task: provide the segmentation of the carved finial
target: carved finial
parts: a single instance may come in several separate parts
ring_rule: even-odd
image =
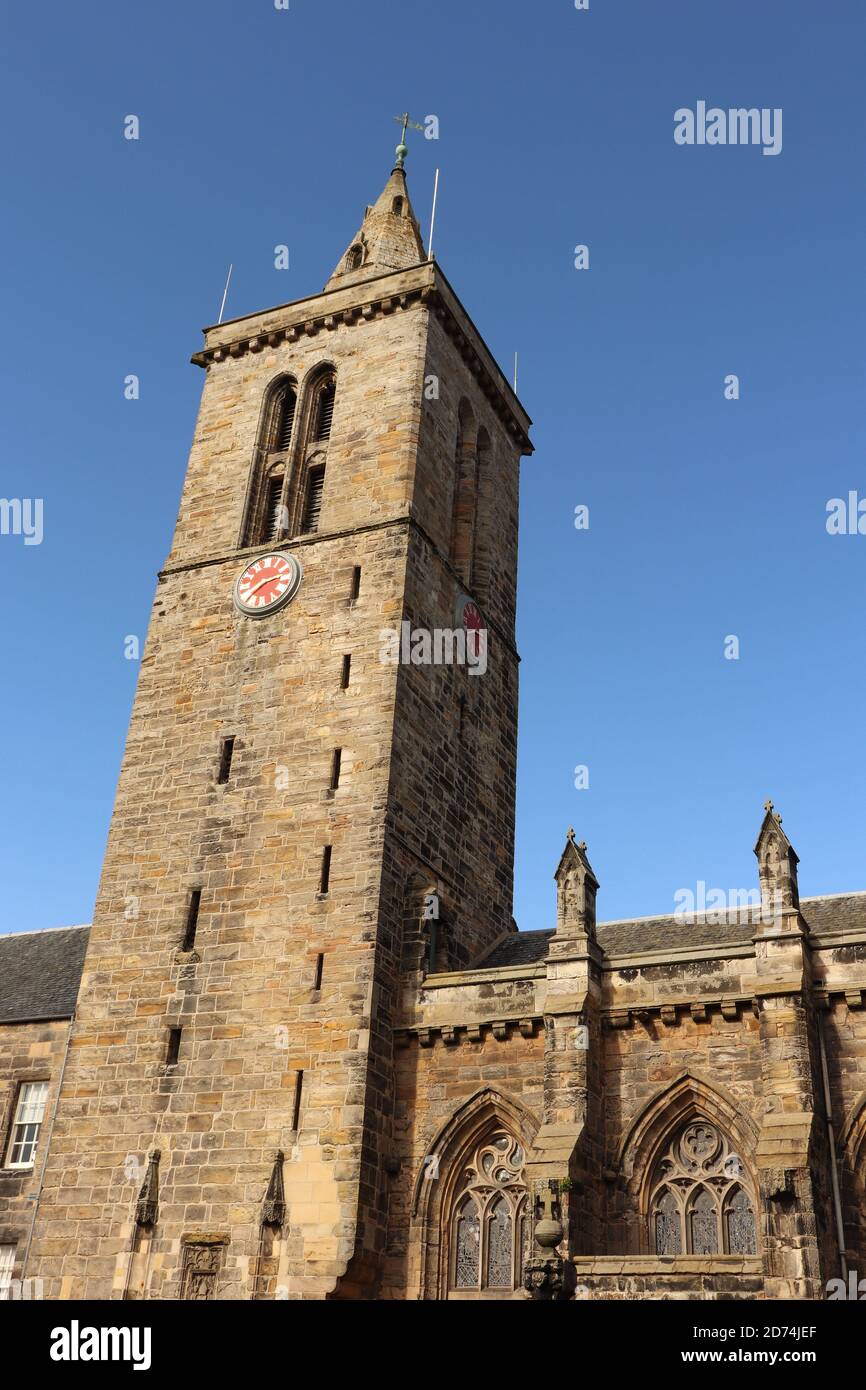
[[[567,832],[567,839],[572,842],[574,842],[575,836],[575,831],[573,827],[570,827]]]
[[[285,1220],[286,1210],[283,1176],[284,1153],[278,1149],[274,1155],[273,1167],[267,1191],[262,1206],[261,1220],[264,1225],[282,1226]]]
[[[148,1227],[156,1224],[158,1213],[158,1177],[161,1152],[155,1149],[149,1155],[147,1171],[137,1198],[135,1213],[135,1221],[138,1226]]]
[[[582,841],[578,843],[577,847],[580,851],[585,852],[587,848],[586,841]]]
[[[771,812],[775,809],[772,800],[768,799],[764,804],[764,808],[766,812]]]

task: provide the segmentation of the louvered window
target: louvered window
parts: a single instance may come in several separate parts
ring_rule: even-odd
[[[314,532],[318,530],[321,510],[325,472],[324,466],[319,466],[310,470],[308,477],[303,524],[302,529],[304,533]]]
[[[320,391],[317,404],[316,427],[314,437],[316,441],[322,441],[330,438],[334,410],[336,383],[332,381],[326,384]]]
[[[284,451],[289,448],[291,441],[296,408],[297,396],[294,387],[289,386],[284,393],[281,404],[275,446],[278,451]]]
[[[283,479],[283,474],[278,474],[269,478],[267,494],[263,535],[262,539],[266,542],[272,542],[278,539],[284,529],[281,523],[283,519],[283,509],[281,503]]]

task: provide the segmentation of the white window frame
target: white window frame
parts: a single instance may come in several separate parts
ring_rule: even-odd
[[[49,1082],[43,1079],[27,1082],[22,1082],[19,1087],[6,1157],[6,1167],[15,1170],[25,1170],[33,1168],[48,1099]],[[19,1145],[22,1153],[28,1151],[28,1158],[15,1160],[13,1156]],[[38,1092],[38,1099],[34,1101],[33,1092]]]
[[[0,1301],[8,1300],[12,1286],[14,1269],[17,1250],[17,1246],[13,1244],[0,1244]]]

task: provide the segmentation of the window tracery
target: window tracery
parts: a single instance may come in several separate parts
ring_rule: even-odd
[[[451,1227],[450,1288],[458,1292],[509,1292],[521,1287],[524,1221],[526,1198],[524,1171],[526,1155],[521,1143],[505,1131],[496,1131],[479,1144],[464,1170],[455,1195]]]
[[[753,1255],[757,1249],[755,1207],[742,1161],[720,1130],[706,1120],[693,1119],[674,1136],[656,1165],[650,1189],[650,1246],[659,1255],[697,1254],[701,1255],[728,1254]]]

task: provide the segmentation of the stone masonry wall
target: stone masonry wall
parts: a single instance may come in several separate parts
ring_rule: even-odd
[[[13,1278],[20,1278],[31,1228],[50,1131],[70,1025],[66,1020],[0,1024],[0,1245],[15,1245],[17,1249]],[[43,1125],[33,1167],[25,1170],[12,1169],[7,1166],[11,1133],[19,1089],[22,1083],[44,1080],[50,1082]]]

